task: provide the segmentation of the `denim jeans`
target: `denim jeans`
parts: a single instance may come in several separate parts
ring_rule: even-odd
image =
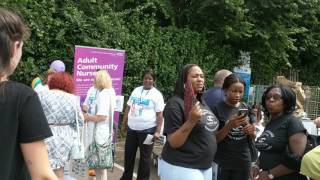
[[[198,169],[187,168],[179,166],[176,166],[168,163],[162,159],[159,159],[158,166],[158,173],[160,177],[161,180],[212,180],[212,167],[208,169],[204,170]]]

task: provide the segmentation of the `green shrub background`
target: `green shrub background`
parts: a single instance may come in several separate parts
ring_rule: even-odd
[[[320,62],[319,2],[306,0],[284,0],[280,1],[272,0],[247,0],[219,0],[215,1],[205,0],[174,0],[170,1],[162,0],[13,0],[1,0],[0,6],[12,9],[22,14],[30,29],[31,37],[25,42],[23,58],[12,79],[29,84],[33,78],[44,73],[52,60],[61,58],[66,62],[67,70],[72,72],[74,49],[74,45],[91,46],[126,50],[126,56],[123,91],[125,98],[129,96],[134,87],[142,84],[141,76],[144,69],[149,68],[153,69],[157,76],[156,86],[162,91],[166,99],[172,94],[174,84],[178,73],[186,63],[198,63],[205,71],[207,86],[212,86],[212,77],[215,71],[221,68],[231,69],[238,64],[239,51],[242,50],[251,52],[251,62],[253,83],[270,83],[276,74],[294,71],[299,72],[299,80],[309,85],[318,85]]]

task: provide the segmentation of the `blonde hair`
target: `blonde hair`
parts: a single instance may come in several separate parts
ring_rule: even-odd
[[[94,87],[100,90],[103,89],[108,88],[106,89],[112,88],[112,81],[111,77],[107,71],[105,70],[100,70],[98,71],[97,71],[94,81]]]

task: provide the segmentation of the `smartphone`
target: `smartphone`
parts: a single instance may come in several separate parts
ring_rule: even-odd
[[[243,117],[247,116],[248,112],[248,109],[240,108],[238,111],[238,115],[240,116],[244,116]]]

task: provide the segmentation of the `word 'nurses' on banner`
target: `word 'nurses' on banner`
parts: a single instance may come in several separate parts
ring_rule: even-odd
[[[110,75],[112,79],[113,89],[114,87],[117,97],[117,101],[118,101],[124,98],[121,96],[122,90],[123,76],[125,55],[125,51],[121,50],[102,48],[82,46],[75,45],[74,66],[74,73],[73,75],[76,86],[76,93],[80,98],[82,104],[85,99],[87,92],[92,85],[93,87],[93,81],[97,70],[106,69]],[[117,102],[117,106],[123,105],[123,102]],[[122,107],[117,107],[118,111],[122,111]],[[115,115],[115,120],[119,119]]]

